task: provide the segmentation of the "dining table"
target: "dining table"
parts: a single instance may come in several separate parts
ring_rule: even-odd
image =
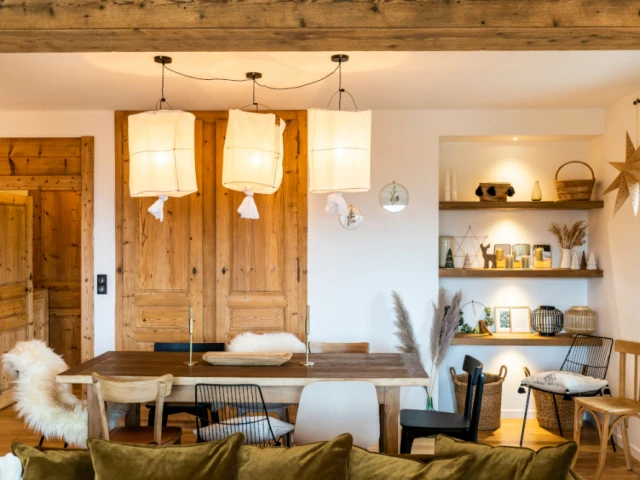
[[[168,374],[173,374],[172,392],[164,401],[195,403],[195,384],[254,384],[260,386],[266,403],[298,404],[303,388],[311,383],[323,381],[363,381],[372,383],[376,388],[380,410],[380,451],[394,454],[399,452],[400,387],[428,387],[429,377],[415,354],[393,353],[343,354],[311,354],[310,359],[314,366],[303,366],[305,354],[293,354],[290,360],[279,366],[214,366],[203,360],[201,354],[194,354],[193,359],[199,363],[192,366],[185,365],[188,354],[177,352],[109,351],[81,364],[73,367],[57,376],[58,383],[86,386],[88,415],[88,438],[97,438],[101,437],[99,403],[94,389],[92,377],[94,373],[120,380],[141,380]],[[140,405],[129,410],[125,420],[127,425],[140,425]]]

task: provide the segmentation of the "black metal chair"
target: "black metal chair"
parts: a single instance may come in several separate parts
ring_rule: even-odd
[[[477,442],[477,436],[484,385],[483,363],[468,355],[464,358],[463,369],[468,375],[464,414],[419,410],[401,410],[400,421],[402,428],[400,454],[410,454],[413,442],[417,438],[429,437],[439,434],[445,434],[463,440]]]
[[[286,437],[286,444],[290,444],[289,434],[295,426],[281,422],[274,427],[272,423],[278,421],[270,417],[259,385],[250,384],[230,385],[208,384],[197,384],[195,388],[196,429],[198,443],[208,441],[220,440],[235,433],[242,432],[245,436],[245,444],[257,445],[262,447],[273,446],[282,446],[281,439]]]
[[[194,406],[190,404],[169,403],[165,403],[163,410],[163,427],[167,426],[168,419],[169,415],[182,413],[186,413],[196,416],[196,410]],[[189,353],[189,343],[163,343],[159,342],[154,344],[154,352],[174,352]],[[221,352],[225,350],[225,343],[193,343],[193,352],[197,353],[216,352]],[[147,404],[146,406],[149,410],[148,425],[153,427],[155,415],[155,404]]]
[[[564,361],[559,371],[575,373],[604,380],[607,373],[611,354],[614,342],[612,338],[586,335],[576,335]],[[556,397],[559,394],[539,387],[528,386],[526,393],[522,385],[517,392],[522,394],[527,393],[520,443],[522,447],[527,418],[528,408],[530,400],[531,389],[550,394],[553,399],[560,436],[563,436],[563,432]],[[563,400],[572,401],[574,397],[587,397],[601,395],[603,391],[599,390],[572,395],[568,393],[564,394]],[[525,376],[531,375],[525,367]],[[607,386],[604,393],[611,394]],[[615,445],[613,437],[611,439],[614,451]]]

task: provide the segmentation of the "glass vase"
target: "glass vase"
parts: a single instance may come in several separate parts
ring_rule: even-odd
[[[433,402],[433,398],[431,395],[427,395],[426,406],[426,410],[429,411],[435,411],[434,405]]]

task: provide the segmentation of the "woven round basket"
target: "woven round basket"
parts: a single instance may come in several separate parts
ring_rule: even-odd
[[[480,419],[479,424],[479,430],[484,431],[494,430],[500,428],[501,422],[502,388],[504,380],[507,374],[507,367],[503,365],[500,369],[499,374],[484,373],[485,383],[483,393]],[[468,375],[465,373],[461,374],[457,374],[455,368],[451,367],[450,372],[455,391],[457,412],[461,414],[464,413]]]
[[[559,201],[590,201],[595,183],[595,175],[593,170],[587,163],[579,161],[570,161],[560,166],[556,172],[555,181],[556,188]],[[563,167],[575,163],[585,165],[591,171],[592,179],[570,180],[558,180],[558,175]]]

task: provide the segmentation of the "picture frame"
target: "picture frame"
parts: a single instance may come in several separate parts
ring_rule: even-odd
[[[531,312],[530,307],[526,306],[527,307],[521,306],[523,307],[510,307],[510,323],[511,333],[531,333]]]
[[[511,333],[511,313],[510,311],[511,307],[504,307],[496,306],[494,309],[495,329],[496,333]]]

